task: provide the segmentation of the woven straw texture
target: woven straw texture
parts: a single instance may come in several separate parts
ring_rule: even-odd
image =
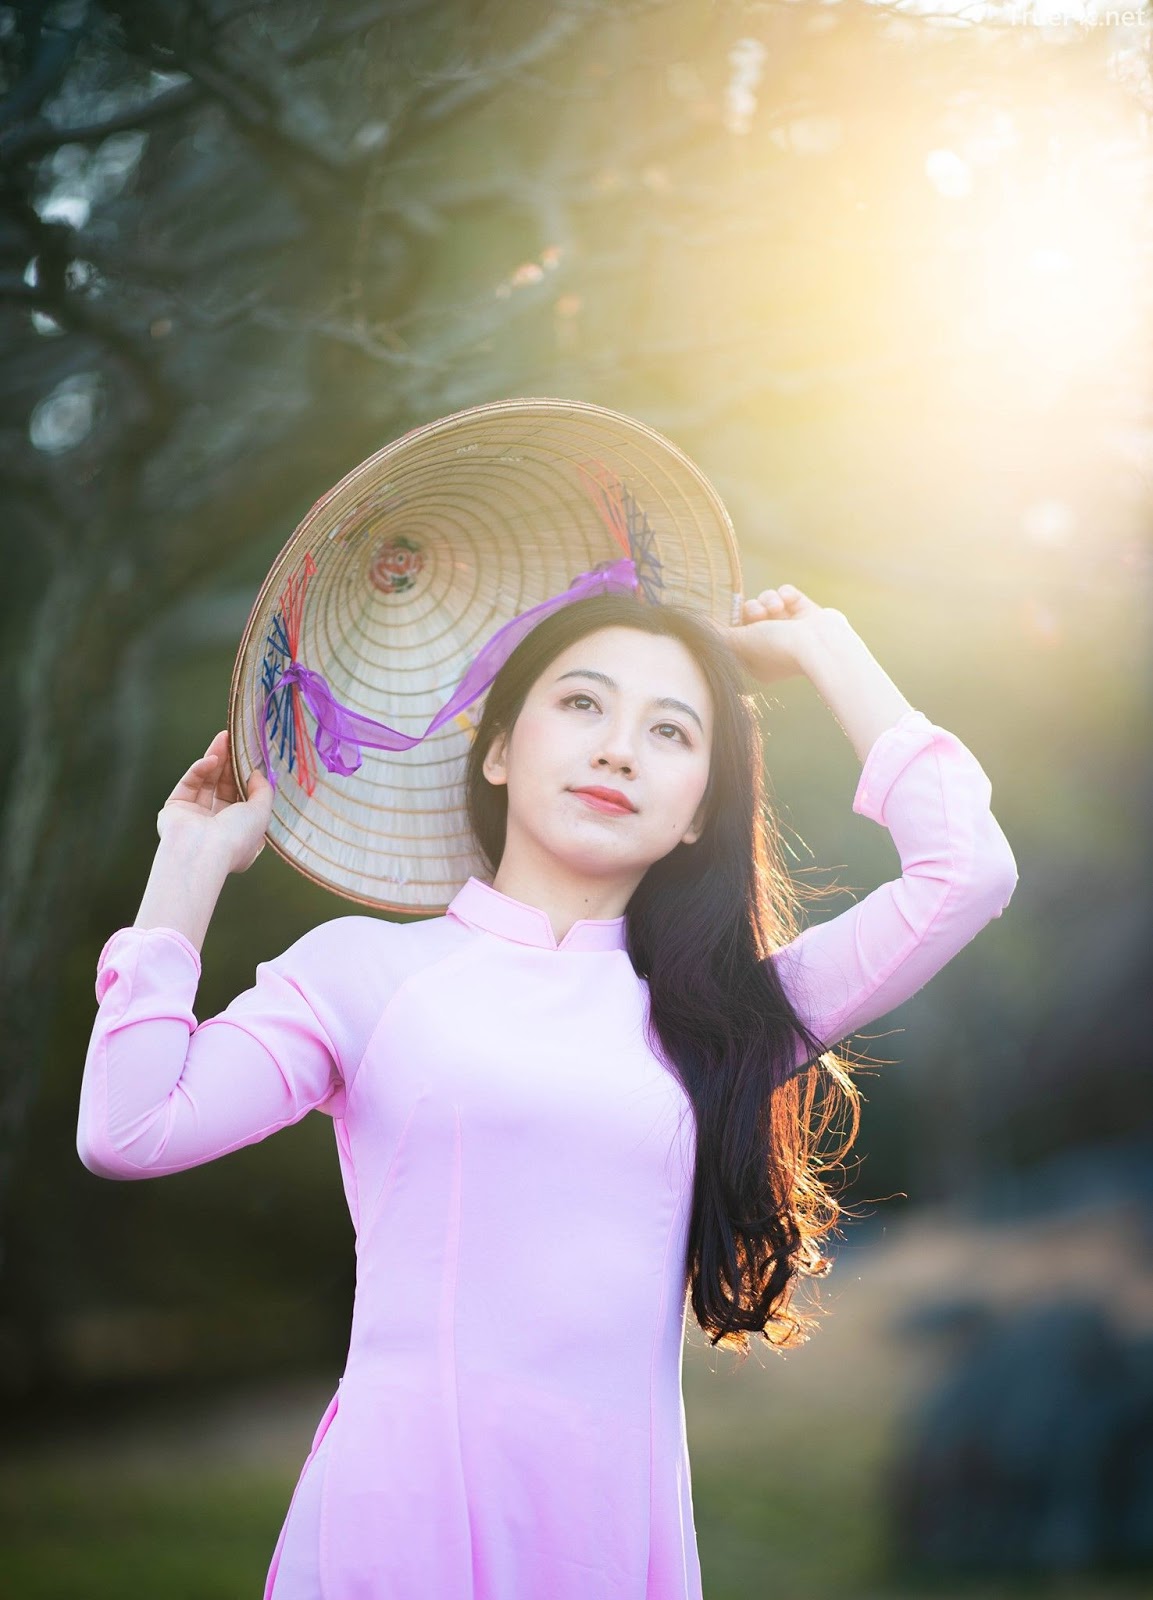
[[[263,768],[259,723],[272,668],[282,659],[286,625],[294,658],[324,675],[337,698],[351,709],[415,737],[450,697],[480,646],[507,620],[566,589],[578,574],[623,554],[594,505],[580,470],[607,471],[628,489],[646,519],[660,567],[660,602],[693,606],[723,625],[738,621],[742,597],[739,557],[731,521],[713,486],[674,444],[636,419],[592,404],[549,398],[521,398],[475,406],[416,428],[357,466],[315,504],[278,555],[254,603],[234,664],[228,716],[234,771],[242,795],[249,771]],[[463,768],[483,700],[409,751],[364,750],[362,767],[348,777],[328,772],[303,732],[307,714],[296,696],[293,768],[285,761],[284,726],[268,735],[278,783],[267,842],[307,877],[358,904],[399,912],[442,912],[469,875],[491,880],[474,848],[464,807]]]

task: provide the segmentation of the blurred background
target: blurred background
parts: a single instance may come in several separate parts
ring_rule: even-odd
[[[842,0],[491,0],[73,0],[0,6],[0,660],[0,849],[0,1592],[32,1600],[164,1593],[171,1600],[257,1595],[311,1435],[343,1366],[352,1301],[353,1241],[328,1119],[316,1117],[198,1170],[141,1184],[98,1180],[77,1159],[74,1131],[101,944],[135,917],[156,842],[155,814],[179,776],[224,724],[232,659],[256,591],[277,552],[318,496],[363,458],[415,425],[477,402],[522,394],[581,398],[633,413],[684,447],[721,490],[741,538],[747,593],[786,580],[845,612],[913,703],[965,741],[984,766],[1021,875],[1011,906],[916,997],[858,1038],[865,1117],[844,1199],[856,1208],[819,1299],[829,1314],[803,1349],[737,1360],[691,1332],[684,1365],[697,1524],[707,1600],[951,1595],[1144,1596],[1153,1580],[1153,1075],[1150,1057],[1150,597],[1153,434],[1150,375],[1152,11]],[[835,914],[900,869],[887,833],[849,809],[860,770],[847,740],[804,678],[764,695],[767,772],[799,884],[827,890],[812,919]],[[205,947],[197,1015],[212,1016],[303,930],[348,908],[269,852],[227,885]]]

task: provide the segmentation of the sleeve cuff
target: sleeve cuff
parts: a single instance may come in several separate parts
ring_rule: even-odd
[[[911,760],[934,739],[937,730],[924,712],[910,707],[897,721],[878,736],[870,749],[863,766],[852,804],[852,810],[882,824],[884,805],[892,785]]]
[[[201,973],[201,955],[188,938],[177,930],[164,927],[143,928],[125,927],[114,932],[104,944],[98,957],[96,971],[96,999],[100,1003],[118,975],[118,968],[131,964],[134,970],[142,952],[152,949],[158,954],[166,951],[170,953],[174,944],[191,962],[198,983]]]

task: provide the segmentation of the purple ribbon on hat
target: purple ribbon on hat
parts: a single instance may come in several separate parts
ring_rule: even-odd
[[[639,579],[633,558],[626,557],[597,566],[579,575],[565,591],[532,607],[505,623],[487,640],[472,661],[453,694],[420,735],[408,735],[344,706],[336,699],[323,675],[292,659],[267,690],[259,723],[265,771],[274,790],[278,781],[268,747],[266,728],[270,699],[285,686],[294,684],[317,722],[313,745],[328,771],[347,776],[361,768],[363,747],[400,751],[418,745],[486,692],[517,645],[546,615],[576,601],[602,592],[638,589]]]

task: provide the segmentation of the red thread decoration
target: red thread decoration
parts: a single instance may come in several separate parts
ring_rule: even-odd
[[[597,462],[601,474],[594,476],[582,463],[577,463],[577,468],[585,482],[586,489],[608,531],[625,556],[632,556],[627,517],[618,481],[603,463]]]

